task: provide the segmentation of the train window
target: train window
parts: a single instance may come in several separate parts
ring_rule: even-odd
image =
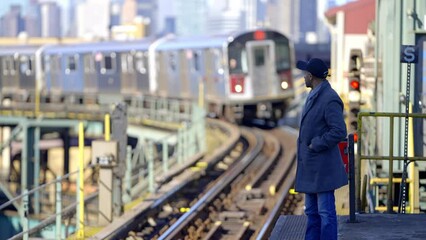
[[[127,54],[125,53],[121,55],[121,67],[123,71],[123,72],[132,73],[133,73],[134,70],[133,65],[133,56],[131,54]]]
[[[222,59],[222,55],[220,51],[216,49],[212,49],[212,53],[214,57],[214,68],[217,70],[217,74],[221,75],[224,74],[223,63]]]
[[[65,72],[67,74],[68,74],[72,71],[75,71],[77,68],[78,55],[74,55],[72,56],[68,56],[66,59],[67,63],[66,61],[66,67],[67,65]]]
[[[246,73],[248,72],[247,63],[247,55],[246,51],[244,47],[241,43],[235,42],[237,43],[230,44],[229,48],[228,49],[229,69],[230,74],[237,74]]]
[[[94,62],[92,56],[92,55],[88,54],[90,55],[85,55],[83,59],[84,61],[84,69],[85,73],[90,73],[94,72],[95,67],[94,66]]]
[[[141,74],[145,74],[146,72],[146,68],[144,59],[144,55],[143,52],[138,52],[136,55],[136,68]]]
[[[20,59],[20,72],[28,76],[32,74],[32,70],[33,68],[32,63],[32,59],[27,56],[22,56]]]
[[[111,62],[113,61],[111,56],[105,56],[104,61],[104,68],[107,70],[111,70],[112,68],[113,63]]]
[[[7,76],[8,74],[8,69],[9,69],[8,65],[7,58],[3,58],[2,61],[2,75]]]
[[[44,72],[50,73],[51,71],[51,62],[50,57],[51,56],[48,55],[44,56],[44,61],[43,59],[44,67],[43,69],[46,71]]]
[[[255,48],[254,51],[254,58],[255,66],[264,66],[265,64],[265,49],[263,48]]]
[[[194,68],[195,71],[200,71],[200,54],[198,52],[194,52],[193,56]]]
[[[50,59],[50,67],[52,72],[58,72],[59,70],[59,64],[58,62],[59,60],[57,56],[52,56]]]
[[[276,54],[275,52],[276,59],[276,65],[277,71],[290,69],[290,49],[288,43],[281,41],[277,42],[276,43]]]
[[[247,57],[247,53],[245,49],[241,52],[241,68],[243,73],[248,73],[248,68]]]
[[[169,65],[171,70],[175,71],[176,69],[176,59],[175,59],[176,57],[174,53],[170,53],[169,56]]]
[[[102,74],[106,74],[107,72],[111,72],[115,70],[116,68],[115,62],[116,58],[115,59],[116,55],[115,53],[111,53],[110,55],[105,55],[103,59],[101,71]]]
[[[16,69],[16,62],[15,62],[13,57],[6,57],[2,59],[3,73],[4,76],[11,75],[15,75]]]

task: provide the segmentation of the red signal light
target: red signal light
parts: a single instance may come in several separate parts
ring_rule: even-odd
[[[359,90],[360,85],[359,81],[355,80],[351,80],[350,85],[352,89]]]
[[[355,132],[353,135],[354,139],[354,142],[358,142],[358,133]]]
[[[266,33],[264,31],[258,30],[254,32],[253,35],[254,39],[257,40],[264,40],[266,37]]]

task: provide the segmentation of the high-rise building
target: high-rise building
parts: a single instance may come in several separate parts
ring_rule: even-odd
[[[43,1],[45,2],[40,2],[40,10],[41,22],[40,20],[41,26],[41,37],[60,37],[62,36],[61,31],[61,10],[57,3],[52,1]]]
[[[25,26],[25,30],[29,37],[40,37],[41,35],[41,26],[40,22],[41,20],[40,5],[38,4],[38,0],[30,0],[29,3],[28,9],[25,16],[24,17]]]
[[[80,0],[69,0],[68,5],[68,28],[66,31],[65,35],[68,36],[76,36],[77,34],[77,24],[76,13],[76,9],[78,5]]]
[[[206,19],[207,5],[205,0],[176,0],[174,4],[176,8],[176,34],[189,36],[192,35],[200,35],[206,33]]]
[[[206,29],[207,33],[212,34],[228,33],[229,32],[246,29],[245,21],[246,17],[244,13],[242,5],[235,5],[235,2],[238,2],[238,0],[234,0],[232,5],[230,0],[226,1],[222,2],[222,5],[217,5],[216,2],[210,2],[208,6],[208,11],[206,25]],[[242,1],[239,2],[242,3]]]
[[[175,1],[177,0],[158,0],[158,6],[157,23],[156,33],[159,34],[175,33],[176,31],[176,16]]]
[[[24,21],[22,17],[22,7],[19,5],[11,5],[10,8],[9,12],[7,12],[0,18],[1,26],[1,35],[7,37],[17,37],[20,32],[24,31]]]
[[[207,21],[207,25],[206,27],[207,33],[212,34],[228,33],[229,32],[241,30],[245,28],[245,25],[243,20],[244,16],[239,12],[238,12],[227,11],[220,14],[209,15]]]
[[[77,36],[85,38],[96,38],[105,39],[109,38],[110,20],[110,0],[87,0],[77,5],[76,13],[77,25],[76,23],[77,31]]]
[[[117,2],[113,2],[111,5],[111,9],[110,24],[112,26],[116,26],[121,24],[121,19],[122,9],[121,4]]]
[[[176,19],[173,17],[166,17],[165,20],[165,24],[163,34],[175,33],[176,31]]]
[[[299,19],[299,13],[298,8],[299,6],[297,1],[289,1],[273,0],[268,2],[266,18],[265,17],[266,26],[274,29],[282,33],[288,37],[293,40],[298,39],[299,31],[299,21],[296,20]]]
[[[143,20],[143,24],[145,25],[146,33],[144,33],[148,36],[151,36],[156,34],[158,30],[157,28],[158,24],[157,22],[158,20],[158,0],[137,0],[137,10],[136,12],[137,16],[141,16]]]
[[[299,27],[300,35],[298,39],[295,39],[296,42],[299,42],[313,44],[317,43],[318,36],[317,35],[317,24],[318,20],[317,15],[317,0],[299,0],[300,6],[304,6],[299,8]]]
[[[0,9],[0,17],[1,17],[8,12],[9,12],[11,6],[14,5],[18,5],[21,7],[21,11],[24,12],[26,7],[26,4],[27,0],[23,1],[24,0],[1,0]]]
[[[122,6],[121,13],[121,22],[122,24],[126,24],[133,23],[137,15],[137,9],[138,5],[137,0],[125,0]]]

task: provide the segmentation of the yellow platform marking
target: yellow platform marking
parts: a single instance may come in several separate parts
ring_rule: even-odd
[[[91,227],[85,226],[85,234],[84,239],[87,239],[95,235],[103,229],[103,227]],[[77,237],[76,233],[75,233],[71,235],[66,239],[70,240],[79,239],[83,239]]]
[[[196,165],[197,167],[202,168],[206,168],[208,165],[208,163],[203,161],[199,161],[201,162],[197,162]]]
[[[289,193],[295,195],[299,193],[297,192],[296,192],[294,188],[291,188],[289,191]]]
[[[274,196],[276,193],[276,186],[275,185],[271,185],[269,188],[269,192],[271,196]]]

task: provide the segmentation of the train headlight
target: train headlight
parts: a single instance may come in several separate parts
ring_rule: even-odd
[[[282,81],[281,84],[281,88],[284,90],[288,89],[289,86],[288,82],[284,81]]]
[[[236,84],[234,88],[235,90],[235,92],[240,93],[241,93],[243,88],[240,84]]]
[[[243,94],[245,90],[245,76],[243,75],[231,75],[230,78],[230,92],[234,94]]]

